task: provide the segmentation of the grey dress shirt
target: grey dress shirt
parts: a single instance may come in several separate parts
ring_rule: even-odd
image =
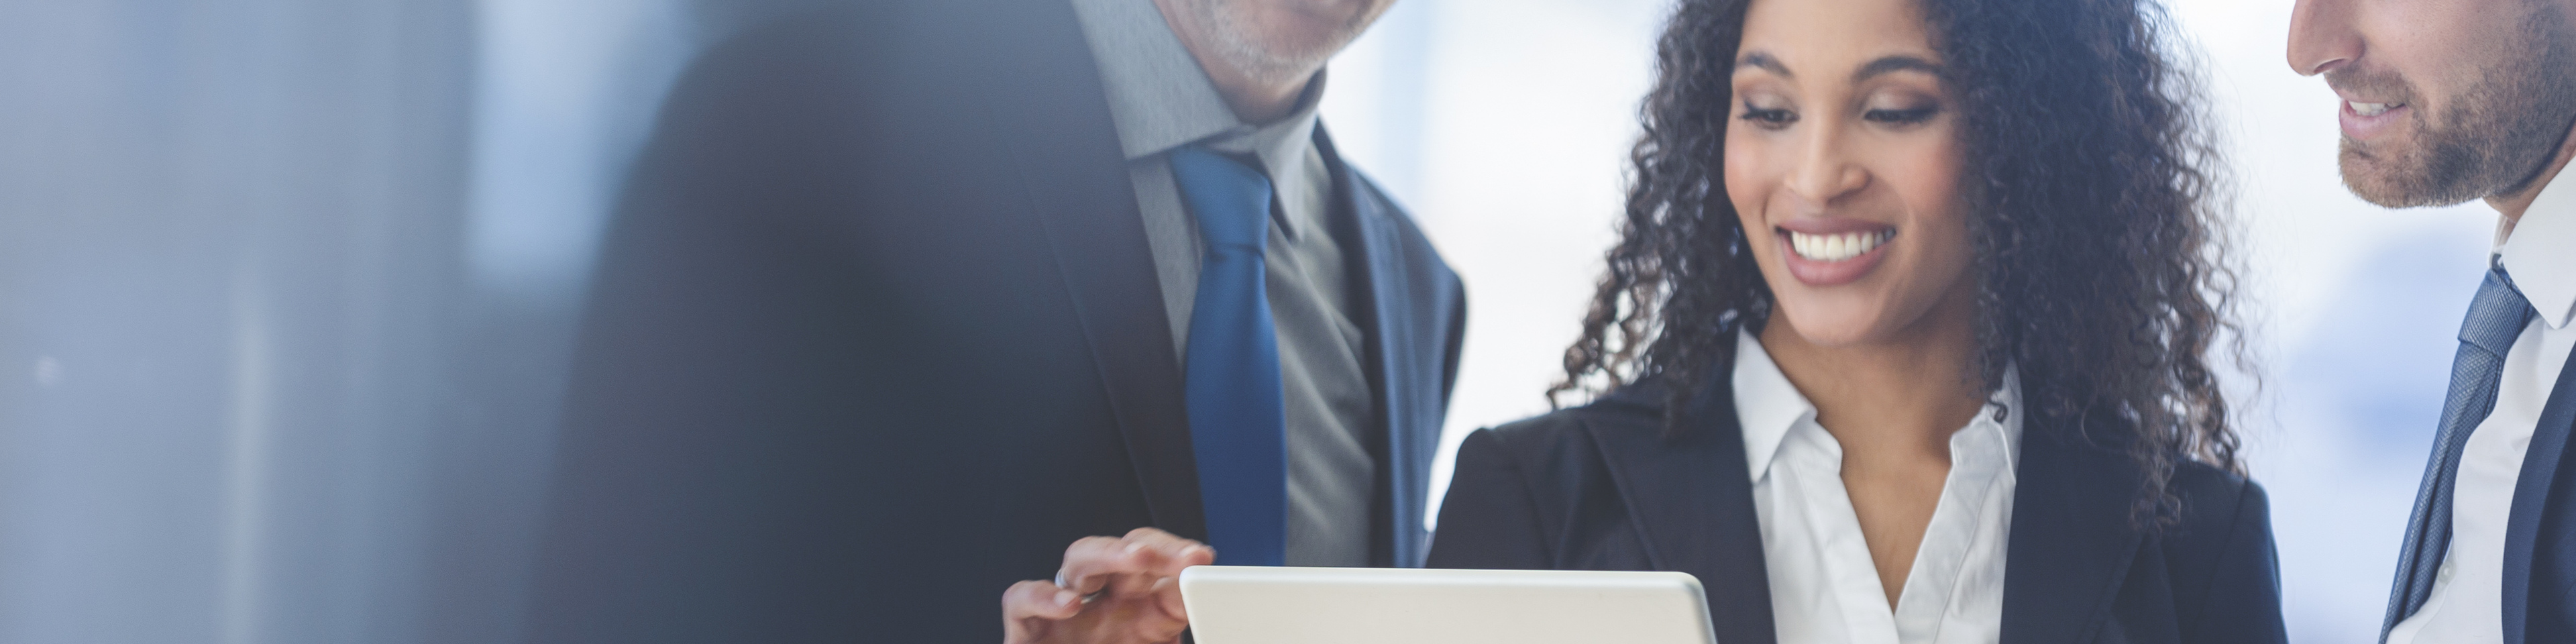
[[[1286,564],[1305,566],[1364,566],[1370,558],[1372,504],[1377,464],[1362,440],[1376,404],[1362,368],[1365,335],[1353,316],[1348,260],[1329,220],[1334,186],[1323,155],[1312,142],[1324,77],[1313,78],[1291,117],[1259,125],[1240,122],[1150,0],[1072,0],[1099,68],[1146,229],[1178,352],[1185,354],[1203,244],[1171,172],[1167,152],[1193,142],[1255,161],[1266,170],[1277,194],[1266,256],[1267,290],[1277,333],[1285,401],[1288,491]]]

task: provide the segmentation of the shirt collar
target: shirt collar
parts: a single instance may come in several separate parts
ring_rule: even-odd
[[[1265,126],[1233,128],[1206,141],[1206,146],[1224,152],[1256,158],[1270,177],[1282,208],[1281,217],[1274,218],[1285,238],[1295,240],[1312,222],[1304,221],[1303,216],[1311,216],[1323,206],[1314,203],[1315,182],[1321,181],[1327,191],[1330,185],[1319,157],[1314,156],[1315,147],[1313,136],[1317,123],[1315,96],[1320,95],[1321,73],[1310,84],[1297,112],[1282,120]]]
[[[2515,287],[2530,301],[2542,321],[2553,329],[2565,329],[2576,310],[2576,253],[2567,249],[2576,248],[2576,180],[2566,180],[2570,173],[2562,171],[2536,197],[2517,223],[2511,235],[2498,248],[2499,262],[2512,278]],[[2565,179],[2569,185],[2559,185]]]
[[[1768,355],[1751,329],[1740,330],[1731,382],[1736,410],[1745,445],[1748,472],[1752,481],[1757,483],[1765,478],[1779,446],[1790,430],[1800,421],[1811,419],[1816,412],[1812,405],[1794,386]]]
[[[1813,422],[1816,412],[1811,402],[1800,393],[1768,355],[1750,327],[1740,331],[1731,382],[1737,414],[1746,449],[1747,469],[1752,482],[1758,484],[1766,477],[1784,439],[1801,422]],[[1993,432],[2001,443],[2005,471],[2017,471],[2021,432],[2018,369],[2007,367],[2002,388],[1960,433]],[[1960,436],[1953,435],[1954,446]]]
[[[1265,141],[1286,141],[1288,145],[1306,142],[1312,130],[1323,84],[1321,72],[1311,81],[1291,117],[1261,127],[1240,122],[1194,58],[1171,30],[1156,6],[1148,0],[1071,0],[1096,60],[1125,158],[1133,161],[1201,140],[1246,136]],[[1254,153],[1276,167],[1266,147],[1255,144],[1233,151]]]

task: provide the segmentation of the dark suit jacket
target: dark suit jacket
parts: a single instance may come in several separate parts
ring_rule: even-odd
[[[1763,546],[1728,380],[1717,377],[1694,400],[1687,431],[1671,441],[1663,438],[1662,389],[1654,380],[1625,388],[1591,404],[1476,432],[1461,447],[1429,562],[1432,567],[1682,571],[1701,579],[1720,644],[1758,644],[1776,641]],[[2150,537],[2131,529],[2130,511],[2139,480],[2126,455],[2062,442],[2047,420],[2026,420],[2009,542],[2001,640],[2003,644],[2284,642],[2285,638],[2265,495],[2258,485],[2207,466],[2185,464],[2171,481],[2183,505],[2179,524]]]
[[[2571,431],[2576,431],[2576,369],[2562,369],[2536,426],[2519,475],[2508,519],[2503,575],[2502,626],[2505,644],[2532,644],[2576,642],[2576,467],[2568,467]]]
[[[1050,578],[1071,541],[1148,526],[1204,537],[1178,359],[1130,180],[1091,56],[1069,4],[1060,0],[874,0],[787,19],[716,46],[687,72],[664,107],[612,227],[577,353],[529,625],[535,642],[959,642],[997,639],[1000,594],[1015,580]],[[1337,201],[1333,219],[1350,252],[1376,414],[1378,564],[1419,562],[1427,471],[1454,376],[1463,321],[1462,287],[1401,209],[1325,147]]]

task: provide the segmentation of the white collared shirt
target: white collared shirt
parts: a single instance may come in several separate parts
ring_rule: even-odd
[[[2576,180],[2562,186],[2554,179],[2534,200],[2510,236],[2496,245],[2497,260],[2538,313],[2507,352],[2493,412],[2476,427],[2464,448],[2453,493],[2452,539],[2427,604],[2390,631],[2390,644],[2466,644],[2502,642],[2502,574],[2506,529],[2523,460],[2543,409],[2571,349],[2576,349],[2576,331],[2567,327],[2576,308],[2576,245]]]
[[[2020,431],[2017,379],[2008,373],[2000,396],[1950,437],[1951,468],[1895,608],[1891,611],[1841,476],[1842,447],[1816,420],[1817,412],[1771,360],[1752,332],[1740,333],[1732,383],[1763,542],[1778,641],[1790,644],[1990,644],[1999,639],[2009,529],[2013,504]]]

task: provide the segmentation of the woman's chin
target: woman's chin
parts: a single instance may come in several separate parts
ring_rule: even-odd
[[[1802,303],[1783,300],[1780,312],[1789,323],[1788,330],[1803,344],[1827,348],[1870,344],[1888,334],[1883,331],[1888,326],[1880,319],[1882,308],[1874,305],[1842,302],[1830,303],[1818,302]]]

